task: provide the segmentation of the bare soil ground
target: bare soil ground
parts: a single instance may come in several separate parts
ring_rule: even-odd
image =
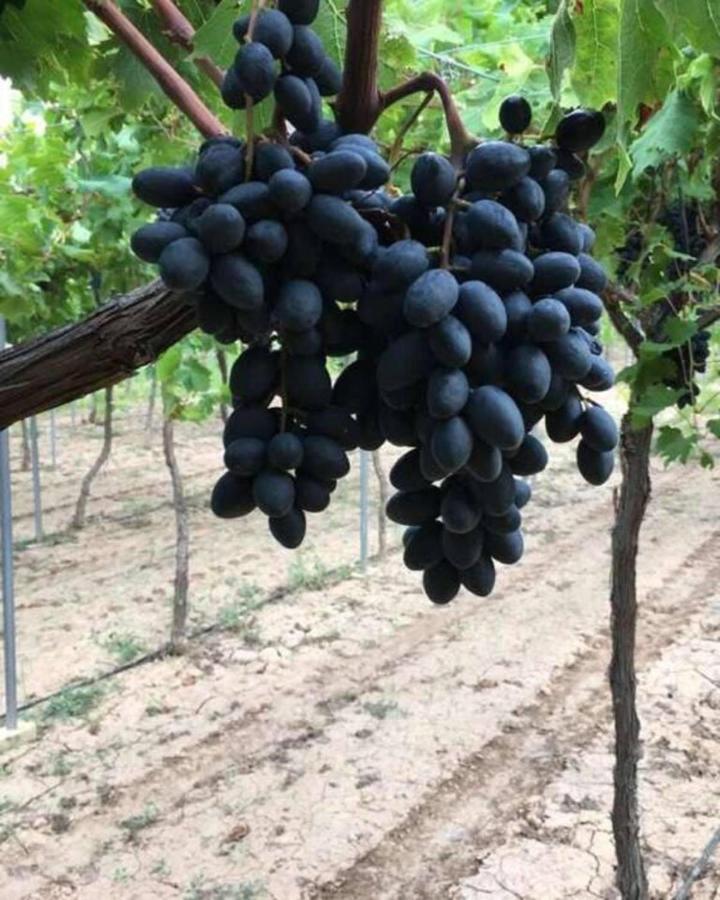
[[[0,756],[0,896],[5,900],[146,900],[252,900],[430,900],[614,898],[609,810],[611,798],[611,718],[606,686],[608,559],[613,484],[595,490],[581,484],[568,451],[557,447],[526,514],[528,554],[521,565],[501,571],[497,592],[487,601],[464,595],[448,608],[431,608],[400,561],[395,530],[390,558],[357,571],[357,472],[344,484],[330,513],[312,520],[308,546],[298,558],[276,547],[259,519],[217,523],[205,507],[219,463],[218,428],[180,428],[178,454],[192,500],[192,628],[223,625],[191,641],[185,656],[158,659],[35,707],[41,737]],[[15,477],[19,641],[22,698],[43,697],[75,680],[97,675],[166,640],[172,587],[174,532],[169,483],[157,438],[149,449],[131,421],[122,421],[110,464],[93,489],[86,531],[63,535],[82,474],[99,446],[100,428],[62,423],[59,470],[44,472],[47,531],[53,538],[33,545],[29,474]],[[653,898],[670,898],[720,822],[720,589],[720,474],[695,468],[655,469],[654,492],[641,549],[640,698],[643,723],[642,802]],[[693,898],[720,898],[720,868],[716,860],[696,883]]]

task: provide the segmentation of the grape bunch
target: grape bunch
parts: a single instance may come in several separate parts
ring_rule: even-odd
[[[277,8],[237,20],[233,31],[241,46],[222,88],[227,104],[239,109],[274,93],[277,112],[294,127],[290,137],[258,138],[249,145],[229,136],[205,141],[192,167],[148,169],[134,178],[135,195],[161,210],[157,220],[135,232],[131,246],[142,259],[157,264],[163,282],[196,306],[200,327],[220,341],[245,343],[228,379],[234,408],[223,433],[226,471],[215,485],[210,506],[219,517],[242,517],[257,509],[267,516],[270,532],[285,548],[299,547],[306,533],[306,514],[325,511],[338,481],[348,473],[350,450],[375,450],[387,442],[409,449],[392,468],[388,517],[406,528],[404,562],[422,573],[425,592],[436,603],[449,603],[461,586],[484,597],[494,589],[495,563],[515,564],[523,554],[521,511],[532,494],[525,479],[547,466],[547,451],[531,430],[542,418],[552,441],[565,442],[580,436],[576,461],[585,480],[600,485],[611,475],[617,430],[611,416],[580,392],[608,390],[615,378],[597,339],[606,275],[591,255],[594,233],[567,213],[572,183],[584,174],[582,155],[602,137],[605,120],[597,113],[577,109],[560,120],[553,145],[519,143],[532,118],[525,99],[508,97],[499,114],[508,139],[478,144],[458,166],[438,153],[423,153],[413,165],[409,195],[386,188],[392,172],[370,136],[344,133],[334,120],[323,118],[321,97],[337,92],[342,78],[311,28],[318,0],[281,0]],[[333,384],[327,364],[334,357],[345,366]]]
[[[525,477],[541,472],[548,463],[547,450],[531,430],[544,417],[549,439],[562,443],[580,436],[576,460],[581,475],[592,484],[603,484],[612,472],[618,430],[608,412],[583,397],[579,389],[608,390],[615,379],[596,336],[603,307],[599,295],[607,284],[604,272],[590,254],[594,237],[590,227],[576,223],[566,211],[571,182],[585,169],[577,153],[586,150],[602,136],[603,122],[596,114],[578,110],[559,122],[556,147],[534,146],[528,149],[512,141],[489,141],[470,151],[460,174],[445,157],[430,152],[418,157],[411,174],[412,193],[393,200],[389,211],[403,220],[411,236],[377,251],[368,286],[357,307],[360,319],[388,341],[377,361],[378,429],[391,443],[412,448],[395,465],[389,478],[397,491],[387,505],[388,518],[406,527],[404,561],[411,570],[422,570],[425,592],[436,604],[451,601],[461,586],[483,597],[493,591],[496,562],[515,564],[524,553],[520,510],[531,497]],[[522,98],[509,98],[501,107],[501,122],[511,134],[529,127],[530,108]]]

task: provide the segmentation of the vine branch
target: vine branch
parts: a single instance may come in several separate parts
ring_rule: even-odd
[[[112,0],[83,0],[85,6],[101,20],[130,50],[139,59],[171,101],[189,118],[204,137],[208,138],[227,132],[226,128],[206,106],[197,94],[135,25],[129,20]]]
[[[468,149],[478,143],[469,133],[465,127],[449,86],[441,76],[432,72],[424,72],[380,95],[380,112],[407,97],[416,93],[427,92],[437,93],[442,103],[451,143],[451,158],[456,165],[460,165]]]
[[[194,49],[195,28],[192,24],[172,0],[153,0],[153,7],[164,28],[164,33],[171,42],[192,53]],[[222,85],[224,74],[221,68],[207,56],[197,56],[193,58],[197,68],[210,78],[218,88]]]
[[[645,337],[642,331],[622,309],[622,304],[634,302],[635,298],[632,294],[618,284],[610,284],[606,290],[604,297],[604,306],[615,328],[621,335],[636,356]]]

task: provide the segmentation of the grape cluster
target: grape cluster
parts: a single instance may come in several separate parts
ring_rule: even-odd
[[[318,119],[300,122],[323,148],[311,157],[299,148],[304,133],[295,131],[293,144],[261,140],[251,147],[231,136],[205,141],[192,167],[154,167],[140,172],[132,182],[136,196],[161,210],[158,220],[142,227],[132,236],[132,248],[141,259],[157,264],[163,282],[195,304],[200,328],[225,343],[241,340],[248,345],[233,366],[229,380],[234,408],[224,432],[226,473],[217,481],[210,506],[219,517],[235,518],[258,509],[268,516],[270,531],[282,545],[295,549],[303,540],[306,527],[305,513],[324,511],[337,482],[349,472],[348,450],[380,446],[377,434],[337,400],[327,365],[329,358],[363,353],[374,338],[353,308],[363,293],[379,243],[378,232],[357,210],[374,208],[391,171],[373,140],[364,135],[346,135]],[[318,3],[286,3],[258,15],[254,30],[255,41],[242,46],[239,56],[258,42],[275,51],[280,45],[274,39],[286,19],[291,30],[305,36]],[[238,39],[248,30],[247,16],[234,24]],[[274,86],[277,97],[283,80],[295,75],[281,75]],[[294,118],[283,104],[283,116]]]
[[[549,457],[531,430],[543,417],[551,440],[568,441],[580,435],[576,461],[589,483],[602,484],[611,474],[618,431],[609,415],[579,390],[607,390],[615,380],[597,339],[606,275],[590,254],[594,233],[567,214],[571,184],[585,172],[581,155],[602,137],[605,121],[596,113],[577,109],[559,122],[554,146],[520,144],[516,137],[530,126],[531,110],[524,98],[507,98],[499,114],[509,139],[483,143],[470,150],[460,168],[437,153],[423,153],[414,164],[408,195],[385,190],[391,171],[370,136],[344,133],[334,121],[322,118],[320,95],[336,92],[341,80],[310,27],[318,0],[281,0],[277,8],[238,20],[233,31],[241,45],[222,92],[235,109],[274,93],[277,109],[295,129],[288,140],[258,140],[249,147],[231,136],[205,141],[192,168],[149,168],[132,182],[137,197],[163,210],[158,219],[133,235],[132,247],[141,258],[157,264],[164,283],[196,304],[200,327],[221,341],[246,343],[229,376],[234,409],[224,429],[225,472],[214,487],[211,505],[216,515],[233,519],[261,509],[275,538],[288,549],[299,546],[306,533],[306,514],[326,510],[338,480],[349,472],[349,450],[375,450],[387,441],[409,449],[392,468],[391,481],[397,492],[388,503],[387,516],[406,527],[404,563],[423,574],[424,591],[436,603],[450,602],[461,586],[484,597],[495,585],[495,563],[516,563],[524,552],[520,512],[532,493],[524,477],[542,471]],[[327,366],[330,357],[351,358],[333,384]]]
[[[543,418],[552,441],[566,442],[580,435],[576,465],[590,484],[603,484],[612,472],[618,435],[614,421],[602,407],[583,398],[579,389],[608,390],[615,379],[596,336],[603,307],[599,295],[607,284],[604,272],[590,254],[595,235],[588,226],[576,223],[566,211],[571,182],[585,169],[579,156],[603,135],[602,117],[579,110],[559,122],[555,147],[524,147],[512,141],[489,141],[469,152],[461,175],[443,156],[428,152],[417,159],[411,174],[412,193],[392,201],[390,212],[404,222],[411,236],[377,252],[366,292],[358,304],[359,318],[388,341],[376,361],[379,431],[393,444],[412,447],[395,465],[389,478],[398,492],[389,500],[387,515],[406,527],[404,561],[411,570],[422,570],[425,593],[436,603],[450,602],[461,586],[485,597],[495,585],[495,563],[514,564],[524,553],[520,510],[530,498],[529,485],[521,478],[541,472],[548,463],[547,451],[531,430]],[[501,124],[512,133],[528,127],[531,109],[522,98],[510,98],[501,107]]]

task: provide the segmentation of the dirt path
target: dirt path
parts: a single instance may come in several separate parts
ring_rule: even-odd
[[[580,487],[569,456],[560,454],[537,488],[528,516],[528,555],[520,566],[502,570],[498,592],[487,602],[465,596],[447,609],[432,609],[420,598],[416,576],[404,571],[396,555],[362,575],[348,570],[338,582],[323,569],[304,575],[256,529],[238,537],[227,523],[212,523],[200,507],[193,511],[196,622],[207,621],[232,600],[237,632],[218,633],[194,644],[189,654],[128,671],[88,698],[83,717],[43,719],[43,740],[0,759],[4,873],[0,878],[2,900],[49,900],[53,898],[228,900],[268,897],[289,900],[521,897],[530,900],[611,896],[612,856],[608,840],[609,712],[603,676],[608,659],[607,580],[611,491]],[[719,765],[713,747],[720,731],[719,663],[720,475],[680,468],[656,474],[655,495],[643,538],[640,586],[642,595],[641,690],[648,751],[643,777],[654,894],[662,898],[707,842],[718,807]],[[96,671],[103,662],[97,637],[88,636],[88,608],[96,634],[130,623],[137,634],[163,635],[172,551],[172,526],[166,513],[150,511],[134,531],[118,534],[117,523],[97,519],[82,542],[21,552],[21,584],[34,596],[24,612],[25,646],[56,665],[28,668],[27,679],[35,691],[55,686],[69,670]],[[355,486],[351,480],[331,519],[313,536],[310,554],[337,565],[354,559]],[[212,445],[185,441],[200,472]],[[292,575],[295,591],[267,604],[268,592]],[[717,869],[703,880],[696,897],[712,897],[719,880]]]

